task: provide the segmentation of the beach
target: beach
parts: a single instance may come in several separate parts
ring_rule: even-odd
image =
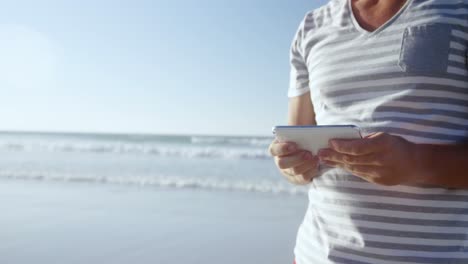
[[[259,159],[222,158],[174,157],[99,151],[76,151],[72,148],[79,139],[53,135],[0,135],[0,148],[5,158],[0,163],[0,209],[3,214],[0,220],[1,227],[0,263],[232,263],[292,263],[296,232],[300,224],[307,205],[307,199],[303,189],[288,186],[275,170],[273,162],[263,157]],[[67,151],[56,147],[58,143],[68,146]],[[166,148],[177,151],[177,142]],[[87,143],[96,145],[99,141],[94,138]],[[223,143],[217,148],[234,148]],[[180,165],[175,167],[167,165],[177,161]],[[205,168],[203,164],[217,164]],[[236,146],[238,152],[245,146]],[[161,178],[161,174],[173,176]]]

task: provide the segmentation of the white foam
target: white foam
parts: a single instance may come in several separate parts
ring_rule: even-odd
[[[222,146],[208,146],[174,145],[165,145],[150,143],[133,143],[113,141],[74,141],[70,140],[66,141],[59,141],[46,140],[42,141],[0,141],[0,149],[10,151],[36,151],[59,152],[79,152],[102,153],[130,154],[149,155],[153,155],[165,157],[198,158],[240,159],[270,159],[271,157],[268,153],[267,148],[263,148]]]
[[[192,136],[191,139],[191,143],[196,144],[223,144],[236,145],[245,146],[264,147],[268,147],[272,140],[272,138],[263,138],[247,137],[243,138],[239,137],[238,138],[234,137],[218,137],[196,136]]]
[[[48,181],[76,183],[79,182],[107,184],[132,185],[136,186],[159,187],[182,189],[198,189],[228,191],[240,191],[277,194],[307,195],[307,187],[295,186],[291,185],[283,181],[267,181],[265,180],[256,182],[252,181],[228,181],[221,179],[205,179],[185,177],[167,176],[156,176],[152,177],[146,176],[136,176],[128,177],[118,176],[112,177],[93,175],[82,175],[41,171],[32,171],[4,170],[0,172],[0,179],[30,180],[39,181]]]

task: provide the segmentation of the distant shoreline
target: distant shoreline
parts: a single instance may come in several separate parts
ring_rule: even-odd
[[[217,137],[246,138],[273,138],[273,135],[251,135],[243,134],[237,135],[233,134],[229,135],[217,134],[198,134],[176,133],[161,133],[139,132],[114,132],[92,131],[56,131],[34,130],[0,130],[0,134],[23,134],[28,135],[32,134],[41,135],[57,135],[84,136],[88,135],[101,136],[125,136],[132,135],[144,137],[162,136],[193,137]]]

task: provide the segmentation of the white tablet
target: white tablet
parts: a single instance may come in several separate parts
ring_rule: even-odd
[[[334,125],[332,126],[277,126],[273,127],[273,132],[278,140],[284,142],[295,142],[299,148],[309,151],[315,155],[317,151],[324,148],[328,148],[328,143],[330,139],[358,139],[362,138],[358,127],[351,125]]]

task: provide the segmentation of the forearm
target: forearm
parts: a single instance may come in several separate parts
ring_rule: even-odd
[[[310,91],[300,96],[294,97],[289,99],[288,110],[288,125],[316,125],[314,109],[311,100],[310,95]]]
[[[456,145],[441,145],[417,144],[416,149],[414,154],[418,173],[418,183],[433,185],[448,188],[468,189],[468,145],[464,144]]]

